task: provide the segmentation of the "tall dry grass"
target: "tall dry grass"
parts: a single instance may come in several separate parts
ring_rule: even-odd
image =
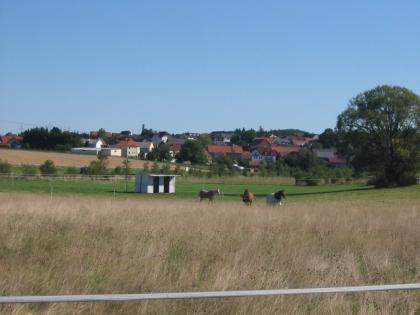
[[[182,201],[117,201],[75,197],[50,199],[46,196],[0,193],[0,295],[13,295],[131,293],[251,289],[290,288],[420,282],[420,204],[407,201],[391,204],[345,201],[337,203],[286,205],[279,209],[271,209],[260,206],[246,207],[241,204],[219,202],[213,205]],[[385,292],[343,295],[323,295],[178,301],[17,305],[0,305],[0,312],[4,314],[418,314],[420,310],[420,292]]]

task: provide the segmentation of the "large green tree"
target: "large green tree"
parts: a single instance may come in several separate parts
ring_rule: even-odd
[[[169,146],[165,144],[160,144],[159,146],[154,148],[147,156],[147,159],[153,161],[157,161],[161,162],[170,161],[172,157],[171,156]]]
[[[245,130],[244,128],[242,129],[235,129],[234,134],[231,138],[231,143],[234,144],[242,146],[244,148],[249,148],[250,145],[254,139],[257,135],[257,132],[253,129]]]
[[[419,130],[420,116],[420,97],[408,89],[394,86],[380,86],[362,93],[351,99],[346,110],[338,116],[337,129],[340,139],[341,151],[345,153],[355,168],[360,171],[369,171],[374,174],[378,185],[392,186],[408,183],[414,178],[419,167],[420,134]]]
[[[324,130],[324,132],[319,135],[319,142],[322,146],[324,148],[333,148],[337,146],[338,138],[337,134],[333,129],[329,128],[328,128]]]
[[[204,164],[206,161],[206,157],[205,157],[203,144],[199,141],[195,140],[188,140],[183,144],[179,153],[179,158],[180,162],[189,161],[193,164]]]

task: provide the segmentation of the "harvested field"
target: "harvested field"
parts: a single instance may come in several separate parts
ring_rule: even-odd
[[[239,203],[219,203],[212,205],[178,200],[117,200],[87,197],[57,197],[51,200],[45,195],[13,193],[0,193],[0,271],[2,275],[0,290],[2,295],[128,293],[315,287],[420,282],[420,204],[418,200],[397,200],[384,203],[366,200],[295,203],[275,210],[260,206],[246,207]],[[0,312],[7,314],[305,314],[417,314],[420,310],[420,292],[366,293],[365,294],[296,296],[245,299],[103,303],[57,304],[0,306]]]
[[[93,155],[84,155],[67,153],[49,152],[21,150],[14,150],[2,149],[0,152],[0,159],[8,161],[10,164],[15,165],[27,164],[32,165],[41,165],[48,159],[53,161],[56,166],[73,167],[81,167],[89,165],[90,162],[98,159]],[[124,158],[120,157],[108,157],[109,167],[121,166]],[[132,168],[143,168],[144,164],[144,161],[138,160],[130,160]]]

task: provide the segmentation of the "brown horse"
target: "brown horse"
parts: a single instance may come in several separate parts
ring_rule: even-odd
[[[251,206],[254,199],[254,194],[246,189],[245,190],[243,194],[242,199],[245,204],[249,206]]]

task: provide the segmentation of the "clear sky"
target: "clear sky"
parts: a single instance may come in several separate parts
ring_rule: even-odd
[[[420,1],[357,0],[353,1],[282,1],[212,0],[168,1],[42,0],[0,0],[0,133],[36,126],[57,126],[64,129],[87,131],[102,128],[112,131],[130,130],[138,133],[143,123],[149,128],[171,132],[229,130],[236,128],[298,128],[317,133],[335,125],[337,115],[345,109],[350,97],[381,84],[405,86],[420,95]]]

